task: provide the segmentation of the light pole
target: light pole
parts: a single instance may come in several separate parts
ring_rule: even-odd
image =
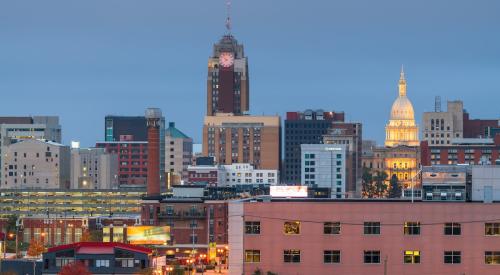
[[[201,265],[202,275],[204,274],[204,262],[207,256],[206,254],[202,254],[200,255]]]
[[[9,233],[9,238],[11,238],[15,237],[15,258],[18,258],[18,233],[17,230],[15,234],[13,233]]]

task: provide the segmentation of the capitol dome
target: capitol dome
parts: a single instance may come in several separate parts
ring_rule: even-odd
[[[388,147],[394,147],[399,145],[414,146],[419,146],[418,131],[418,127],[415,122],[413,105],[407,96],[406,89],[406,81],[404,76],[404,72],[402,69],[399,82],[399,95],[394,102],[391,109],[390,118],[389,122],[386,127],[386,136],[385,145]]]
[[[414,120],[414,110],[412,104],[406,95],[402,96],[399,96],[394,102],[391,109],[390,118],[392,120]]]

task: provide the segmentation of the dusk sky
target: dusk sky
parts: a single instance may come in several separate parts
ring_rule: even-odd
[[[244,47],[249,60],[250,80],[250,110],[252,114],[285,115],[285,111],[301,111],[309,108],[345,111],[349,121],[363,122],[363,139],[375,139],[381,144],[392,103],[396,97],[400,66],[404,64],[408,85],[408,95],[414,105],[417,121],[421,120],[422,112],[434,110],[434,96],[441,95],[444,109],[447,100],[461,99],[473,118],[500,118],[500,0],[441,0],[437,1],[365,0],[336,1],[332,0],[233,0],[233,34]],[[51,0],[12,1],[0,0],[0,92],[2,96],[0,116],[23,115],[60,115],[63,129],[63,141],[80,140],[83,146],[91,146],[104,138],[104,116],[108,114],[123,115],[143,115],[146,107],[161,107],[167,121],[175,121],[179,129],[201,142],[201,130],[205,113],[207,62],[213,46],[225,32],[225,0],[87,0],[83,1]]]

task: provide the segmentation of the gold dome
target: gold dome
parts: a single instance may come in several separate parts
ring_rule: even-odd
[[[399,96],[394,102],[391,109],[390,119],[393,120],[414,120],[414,110],[412,104],[406,95],[404,96]]]
[[[418,133],[418,127],[415,122],[414,115],[414,110],[411,102],[408,98],[406,92],[406,82],[403,69],[402,69],[399,82],[399,95],[392,105],[389,122],[386,127],[386,137],[385,146],[392,147],[399,145],[414,146],[419,146]]]

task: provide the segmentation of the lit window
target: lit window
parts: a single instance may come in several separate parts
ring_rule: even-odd
[[[420,235],[420,222],[405,222],[404,227],[404,234],[407,235]]]
[[[291,235],[300,234],[300,222],[298,221],[294,221],[290,222],[285,222],[284,225],[284,234]]]
[[[486,251],[485,254],[485,264],[494,265],[500,264],[500,251]]]
[[[283,254],[285,263],[300,263],[300,250],[284,250]]]
[[[500,223],[485,223],[485,235],[498,236],[500,235]]]
[[[444,263],[447,264],[460,264],[461,262],[461,251],[445,251],[444,254]]]
[[[420,263],[420,251],[415,251],[408,250],[404,251],[404,263],[411,264],[416,264]]]
[[[325,222],[324,225],[324,234],[340,234],[341,228],[340,222]]]
[[[245,250],[245,262],[248,263],[259,263],[260,261],[260,250]]]

